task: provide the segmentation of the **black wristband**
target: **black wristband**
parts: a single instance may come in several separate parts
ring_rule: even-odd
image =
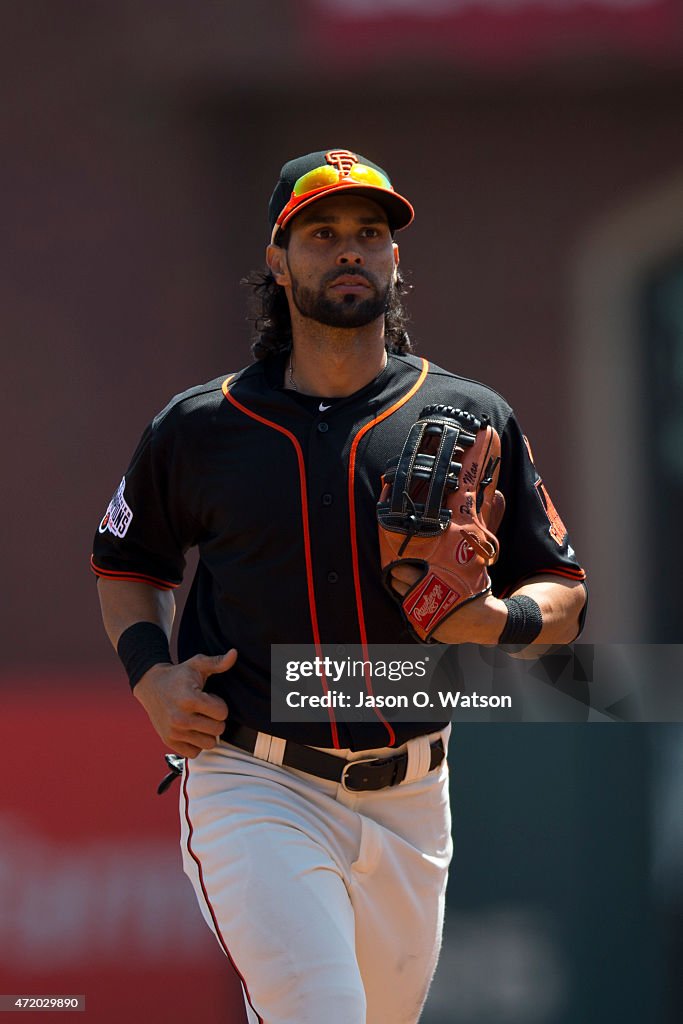
[[[508,613],[506,624],[500,635],[498,643],[502,644],[523,645],[531,644],[540,634],[543,624],[542,614],[538,603],[527,595],[517,595],[504,600]]]
[[[145,621],[140,621],[127,628],[120,636],[117,645],[117,652],[129,679],[132,690],[145,673],[153,666],[160,663],[172,663],[168,638],[162,628],[157,624]]]

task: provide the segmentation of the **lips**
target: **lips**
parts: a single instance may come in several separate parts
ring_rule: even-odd
[[[341,275],[333,280],[329,286],[333,289],[341,289],[347,291],[366,290],[370,288],[369,282],[363,277],[359,275]]]

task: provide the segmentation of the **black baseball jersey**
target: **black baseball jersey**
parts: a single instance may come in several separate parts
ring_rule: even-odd
[[[112,579],[141,581],[160,588],[176,588],[182,580],[187,549],[197,545],[200,560],[180,625],[178,648],[181,661],[197,653],[221,654],[234,645],[240,656],[230,673],[210,677],[206,688],[225,699],[232,718],[252,727],[306,744],[362,749],[402,743],[413,736],[442,729],[446,722],[393,723],[394,736],[378,715],[377,724],[270,724],[270,645],[276,643],[318,644],[331,651],[345,644],[412,643],[399,607],[382,585],[376,510],[387,459],[400,452],[410,427],[425,405],[443,403],[489,417],[502,438],[500,486],[507,503],[499,531],[500,557],[491,571],[493,594],[504,597],[527,578],[544,572],[579,581],[585,576],[570,545],[567,533],[532,462],[530,452],[510,406],[492,388],[452,374],[417,357],[390,355],[385,369],[368,386],[345,398],[323,400],[301,396],[284,388],[285,355],[272,357],[175,397],[147,428],[95,535],[92,567],[97,575]]]

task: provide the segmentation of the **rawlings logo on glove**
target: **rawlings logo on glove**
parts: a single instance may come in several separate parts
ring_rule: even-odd
[[[440,624],[464,604],[487,592],[491,587],[487,569],[498,557],[499,546],[495,534],[505,509],[504,497],[496,488],[500,465],[500,437],[485,415],[479,419],[472,414],[446,405],[427,406],[411,429],[400,456],[388,463],[383,479],[383,487],[377,507],[381,559],[385,586],[400,605],[412,634],[427,643]],[[397,587],[392,571],[401,566],[412,566],[420,572],[419,578],[403,595]]]

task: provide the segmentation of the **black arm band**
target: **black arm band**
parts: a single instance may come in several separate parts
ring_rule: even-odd
[[[127,628],[120,636],[117,645],[117,652],[129,679],[132,690],[145,673],[153,666],[160,663],[172,663],[168,639],[164,631],[159,625],[145,621],[140,621]]]
[[[517,595],[504,600],[508,613],[507,622],[499,638],[499,644],[527,645],[532,643],[540,634],[543,624],[542,614],[537,602],[527,595]]]

